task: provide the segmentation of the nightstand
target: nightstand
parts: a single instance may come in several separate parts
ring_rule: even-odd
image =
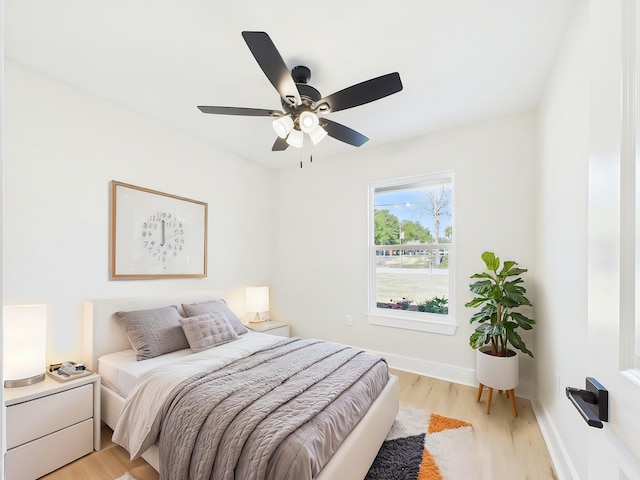
[[[100,375],[92,374],[81,378],[62,383],[46,375],[44,381],[28,386],[4,389],[4,400],[6,408],[6,435],[5,478],[13,480],[32,480],[40,477],[100,448]]]
[[[286,337],[289,337],[289,326],[287,323],[276,321],[263,321],[265,322],[247,323],[244,325],[249,329],[253,331]]]

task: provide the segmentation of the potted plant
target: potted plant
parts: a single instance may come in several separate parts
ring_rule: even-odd
[[[516,352],[510,346],[532,357],[532,353],[527,347],[518,333],[517,329],[531,330],[536,321],[515,310],[523,306],[533,306],[525,296],[526,292],[521,275],[528,269],[518,268],[515,261],[506,261],[501,265],[500,259],[492,252],[484,252],[481,256],[487,271],[475,274],[470,277],[478,280],[470,284],[469,288],[476,296],[464,306],[472,308],[482,307],[470,319],[470,324],[478,324],[475,330],[470,337],[470,346],[478,351],[477,377],[481,385],[508,391],[514,389],[518,383],[518,362]]]

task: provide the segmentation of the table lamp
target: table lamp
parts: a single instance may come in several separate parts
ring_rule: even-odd
[[[270,307],[269,302],[269,286],[257,286],[255,287],[246,287],[246,309],[247,313],[251,313],[255,312],[255,317],[249,321],[253,323],[265,321],[265,317],[261,317],[259,313],[268,312]]]
[[[46,331],[47,305],[18,305],[14,306],[3,306],[3,317],[4,387],[16,387],[30,385],[44,380],[46,365]]]

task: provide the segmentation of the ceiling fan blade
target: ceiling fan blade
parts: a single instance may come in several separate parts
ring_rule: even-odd
[[[246,116],[269,116],[274,117],[283,115],[283,112],[274,110],[251,108],[236,107],[216,106],[199,106],[197,107],[202,113],[213,114],[233,115]]]
[[[287,66],[270,38],[265,32],[243,31],[242,35],[254,57],[266,76],[276,89],[282,98],[289,104],[295,106],[301,105],[301,99],[297,88]]]
[[[321,128],[324,128],[328,135],[336,139],[357,147],[361,146],[369,140],[367,137],[352,129],[336,122],[323,118],[320,121]]]
[[[403,87],[399,74],[394,72],[356,84],[334,93],[316,102],[315,106],[320,108],[323,113],[336,112],[371,102],[401,91]],[[323,109],[323,104],[327,104],[328,110]]]
[[[283,151],[287,149],[289,145],[287,144],[286,139],[280,138],[282,137],[277,137],[276,140],[273,145],[272,150],[273,151]]]

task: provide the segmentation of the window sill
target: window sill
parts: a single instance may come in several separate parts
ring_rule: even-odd
[[[392,311],[388,312],[383,309],[376,311],[367,313],[368,324],[403,329],[448,335],[454,335],[457,328],[457,324],[454,319],[447,316],[442,320],[437,317],[442,317],[441,315],[419,314],[413,314],[402,311]]]

